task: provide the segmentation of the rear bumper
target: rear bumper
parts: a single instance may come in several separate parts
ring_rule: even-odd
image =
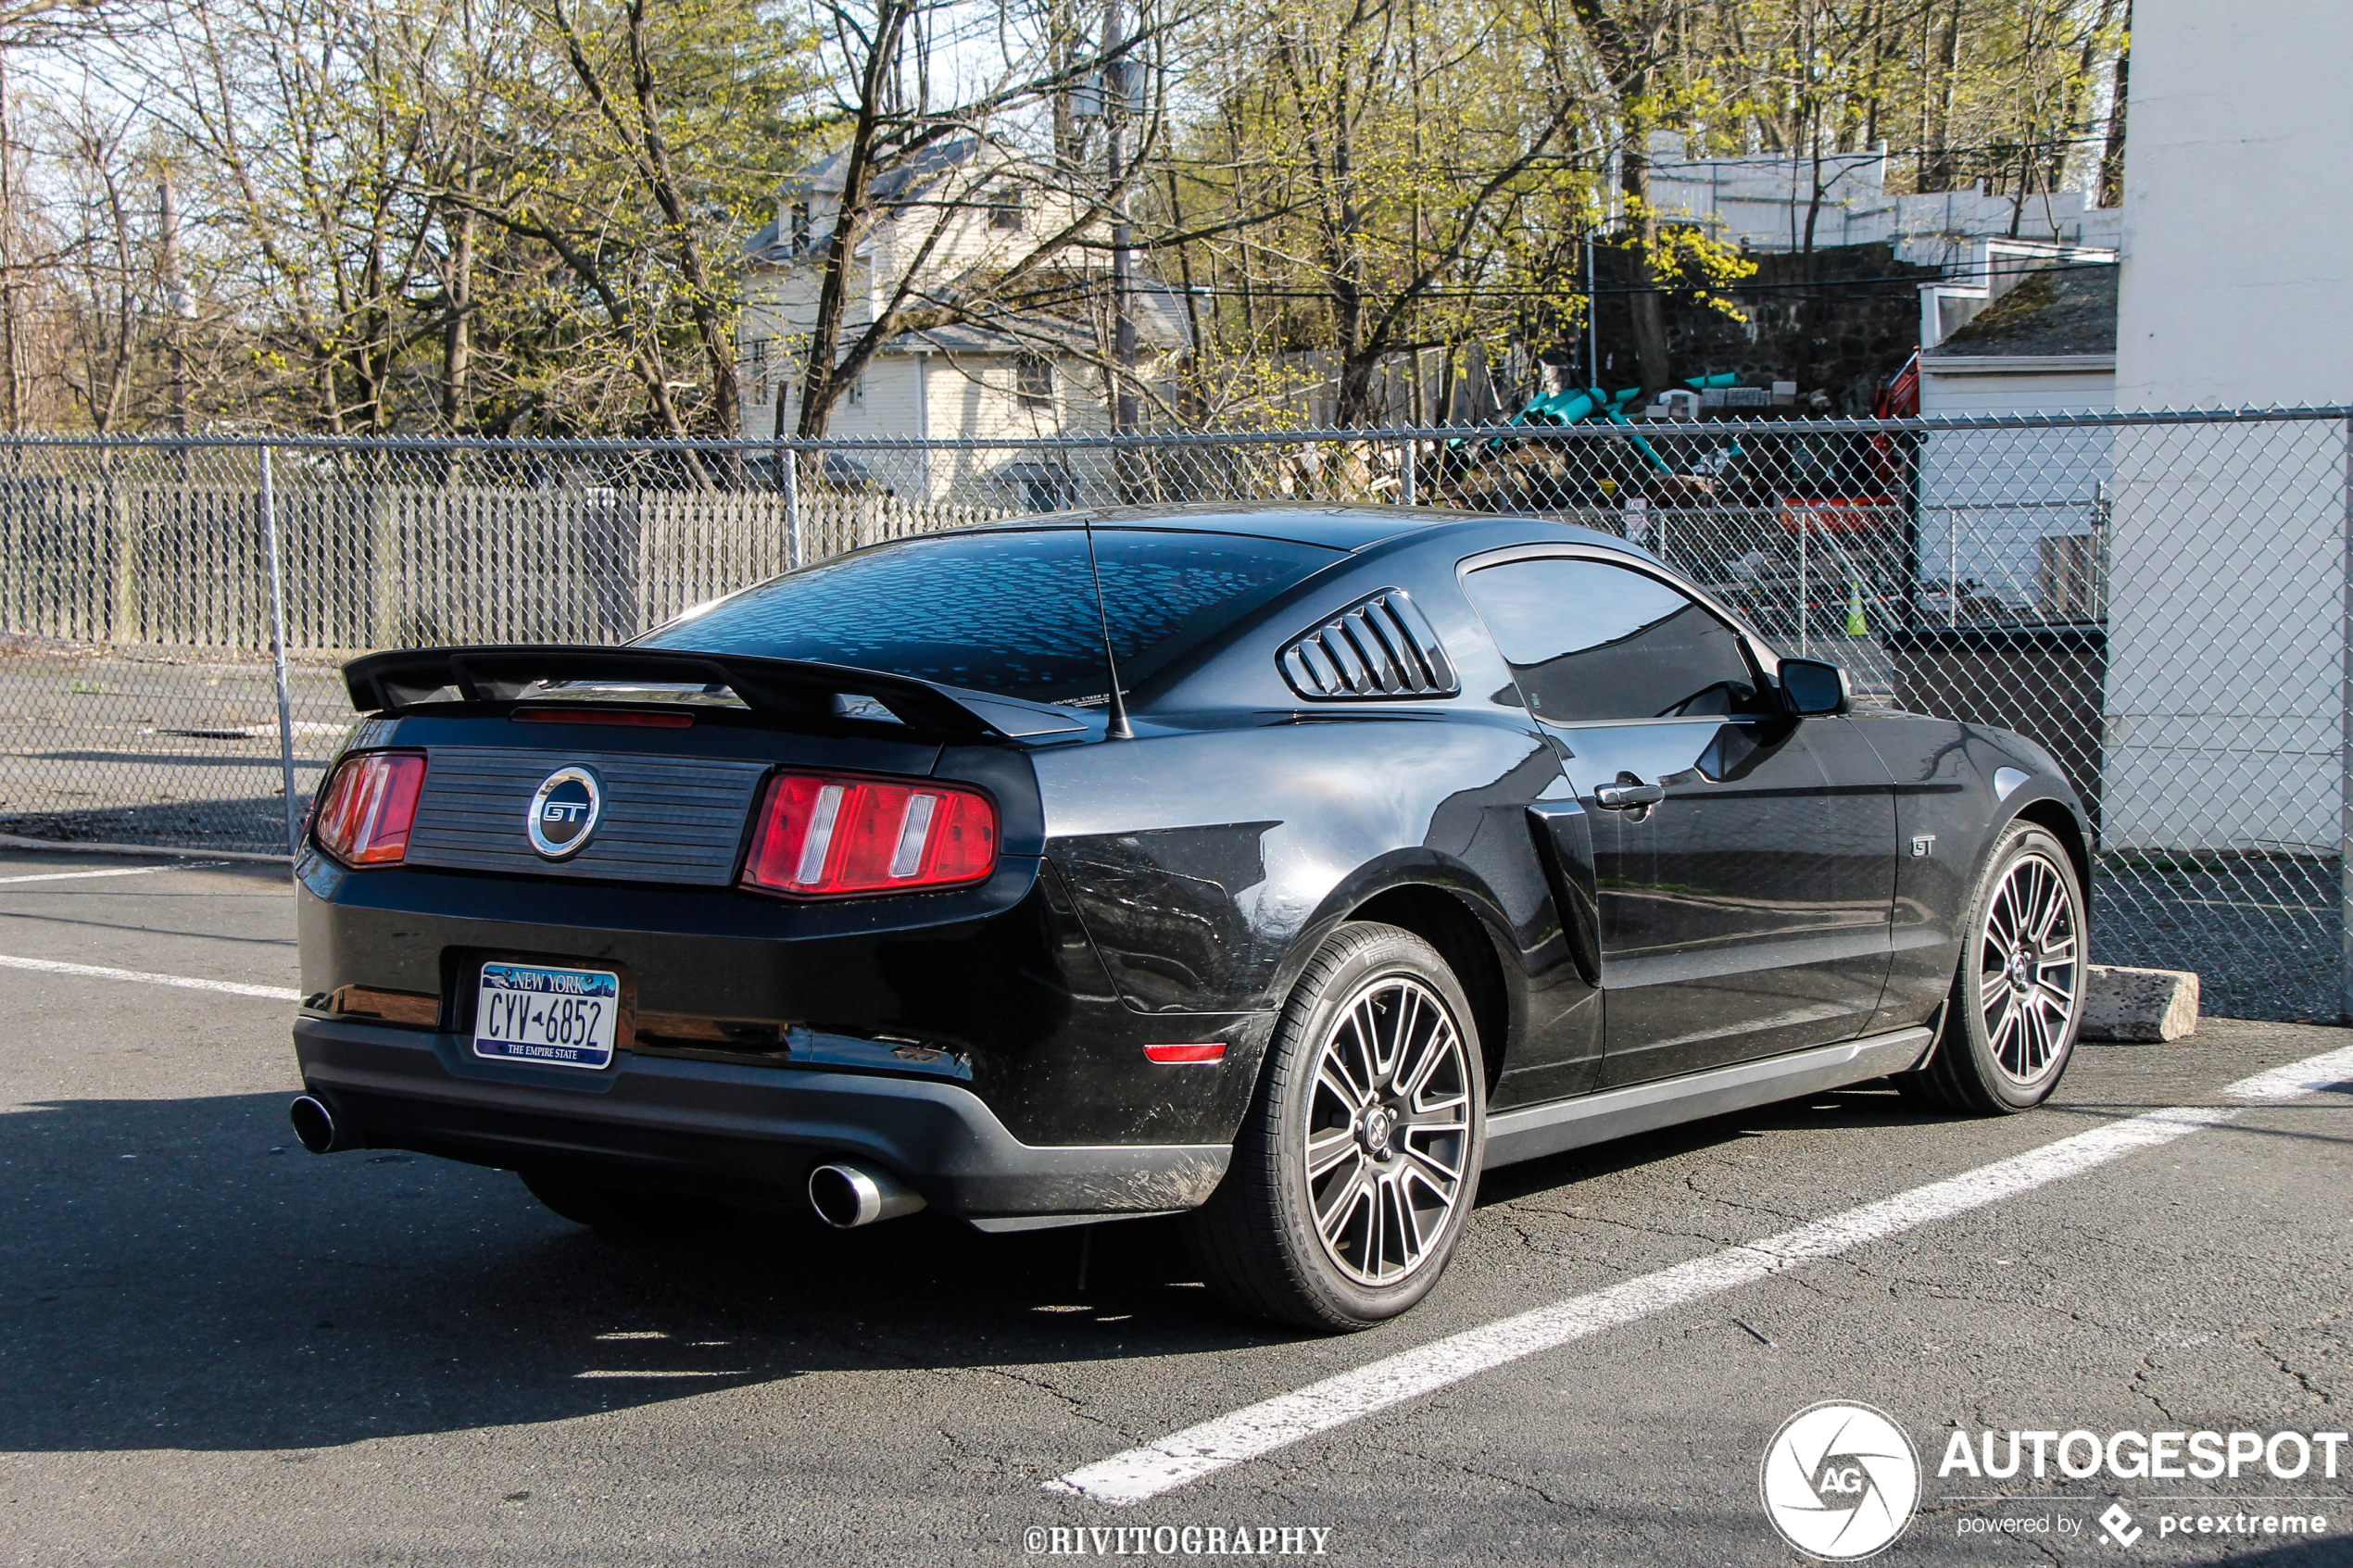
[[[558,1164],[590,1168],[624,1181],[743,1198],[799,1192],[812,1165],[826,1159],[866,1159],[904,1177],[938,1210],[976,1221],[1129,1215],[1185,1210],[1204,1202],[1222,1177],[1231,1151],[1226,1145],[1036,1146],[1020,1143],[975,1094],[953,1085],[799,1067],[747,1065],[622,1053],[611,1070],[596,1073],[477,1061],[460,1035],[307,1017],[295,1023],[294,1037],[306,1086],[331,1105],[360,1146],[410,1149],[501,1168]]]

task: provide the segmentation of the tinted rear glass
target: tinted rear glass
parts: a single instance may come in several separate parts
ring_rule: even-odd
[[[822,562],[779,578],[640,638],[641,646],[814,660],[883,671],[1039,701],[1087,704],[1107,696],[1101,632],[1083,530],[1051,530],[925,536]],[[1273,539],[1165,531],[1099,530],[1094,535],[1110,628],[1125,686],[1130,689],[1340,554],[1325,547]]]

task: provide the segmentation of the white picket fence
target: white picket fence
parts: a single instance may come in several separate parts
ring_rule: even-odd
[[[313,483],[298,474],[275,484],[290,649],[332,652],[408,645],[558,640],[620,641],[693,605],[784,571],[794,562],[794,509],[804,562],[887,539],[998,520],[1007,509],[918,503],[886,495],[801,493],[793,504],[771,491]],[[270,646],[270,599],[259,484],[120,483],[88,474],[0,475],[0,626],[17,633],[77,641],[247,650]]]

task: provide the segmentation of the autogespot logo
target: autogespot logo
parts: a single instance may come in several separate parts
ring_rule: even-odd
[[[1908,1524],[1919,1498],[1921,1467],[1910,1440],[1890,1417],[1874,1408],[1851,1402],[1827,1401],[1805,1409],[1782,1424],[1767,1448],[1760,1474],[1760,1489],[1767,1514],[1784,1539],[1799,1551],[1822,1560],[1845,1561],[1869,1557],[1892,1544]]]
[[[585,767],[567,767],[547,776],[536,789],[527,815],[526,829],[531,846],[543,858],[560,860],[579,852],[587,843],[601,812],[601,792],[596,774]]]

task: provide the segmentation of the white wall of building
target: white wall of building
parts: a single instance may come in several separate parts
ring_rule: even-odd
[[[1718,238],[1763,251],[1805,249],[1809,215],[1814,247],[1884,242],[1894,245],[1899,259],[1919,265],[1948,265],[1972,238],[2003,237],[2072,246],[2113,248],[2122,220],[2119,209],[2093,207],[2082,191],[2059,191],[2016,198],[1970,190],[1895,195],[1886,193],[1886,151],[1825,156],[1818,169],[1811,157],[1775,154],[1690,157],[1680,132],[1657,132],[1651,138],[1651,199],[1664,215],[1698,222]]]
[[[2331,847],[2338,836],[2343,619],[2343,431],[2327,425],[2124,430],[2116,444],[2104,827],[2111,847],[2242,848],[2227,824],[2249,821],[2248,800],[2262,799],[2270,841]],[[2353,403],[2353,315],[2343,304],[2353,263],[2352,100],[2343,78],[2353,51],[2353,7],[2339,0],[2272,0],[2221,6],[2204,0],[2137,0],[2133,22],[2116,393],[2122,409]]]

